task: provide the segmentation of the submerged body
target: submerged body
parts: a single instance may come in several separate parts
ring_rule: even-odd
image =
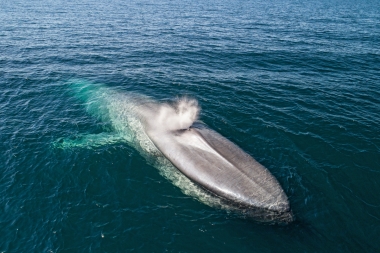
[[[248,215],[262,221],[276,221],[289,222],[293,220],[287,197],[277,180],[269,171],[237,146],[216,132],[199,123],[195,123],[189,128],[185,130],[167,131],[154,127],[146,127],[146,133],[154,144],[182,173],[198,185],[229,203],[229,204],[242,210]]]
[[[135,148],[154,166],[159,170],[161,174],[177,186],[186,194],[196,198],[203,203],[213,207],[234,211],[238,210],[258,221],[277,223],[288,222],[293,220],[287,197],[278,182],[267,169],[230,141],[204,125],[196,122],[200,109],[196,100],[184,98],[179,100],[175,103],[160,103],[142,95],[121,93],[105,86],[80,81],[72,84],[72,89],[80,100],[84,101],[88,112],[107,124],[107,131],[99,134],[89,134],[72,139],[60,139],[54,145],[61,148],[84,147],[95,147],[120,142],[126,142]]]

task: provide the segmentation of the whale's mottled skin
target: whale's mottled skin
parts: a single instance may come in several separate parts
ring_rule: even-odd
[[[151,140],[162,153],[185,175],[203,188],[242,209],[252,216],[264,221],[273,221],[277,220],[282,221],[289,222],[293,220],[287,196],[274,176],[262,165],[255,160],[236,145],[216,132],[199,123],[195,123],[189,129],[167,132],[163,132],[154,128],[146,127],[146,133]]]

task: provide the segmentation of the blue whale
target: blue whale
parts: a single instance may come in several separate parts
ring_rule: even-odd
[[[61,139],[54,144],[61,148],[70,148],[74,147],[89,148],[121,142],[125,142],[134,147],[154,166],[159,169],[160,173],[170,180],[184,192],[211,206],[238,211],[258,221],[277,223],[286,223],[291,222],[293,218],[288,199],[276,178],[262,165],[236,145],[218,133],[197,120],[198,112],[197,102],[187,100],[183,103],[159,103],[143,95],[120,92],[104,86],[81,81],[77,81],[70,85],[76,97],[84,102],[87,111],[107,124],[107,130],[99,134],[89,134],[75,138]]]

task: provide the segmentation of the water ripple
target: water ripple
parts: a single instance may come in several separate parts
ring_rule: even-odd
[[[220,2],[212,1],[115,1],[111,2],[86,0],[81,2],[43,1],[14,1],[2,3],[0,41],[0,140],[1,146],[0,213],[0,251],[9,252],[155,251],[220,252],[282,251],[303,252],[377,252],[380,248],[377,238],[379,233],[379,202],[376,193],[380,191],[379,83],[380,70],[379,3],[375,1],[319,1],[315,2],[289,1]],[[84,79],[112,87],[124,92],[131,91],[165,101],[184,95],[197,98],[202,107],[201,120],[237,144],[263,164],[277,177],[288,195],[298,223],[287,227],[262,226],[207,206],[184,194],[160,174],[131,146],[116,141],[87,148],[77,146],[67,149],[56,148],[56,140],[77,140],[108,131],[109,126],[88,115],[82,102],[77,100],[69,90],[67,83],[71,78]]]

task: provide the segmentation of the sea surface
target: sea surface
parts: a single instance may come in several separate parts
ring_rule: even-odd
[[[302,252],[380,252],[380,1],[299,0],[159,1],[84,0],[80,1],[0,1],[0,252]],[[129,116],[131,94],[164,103],[186,96],[197,100],[201,107],[200,120],[236,144],[262,164],[278,179],[288,197],[296,220],[288,225],[270,225],[254,221],[213,205],[200,193],[147,143],[141,128]]]

